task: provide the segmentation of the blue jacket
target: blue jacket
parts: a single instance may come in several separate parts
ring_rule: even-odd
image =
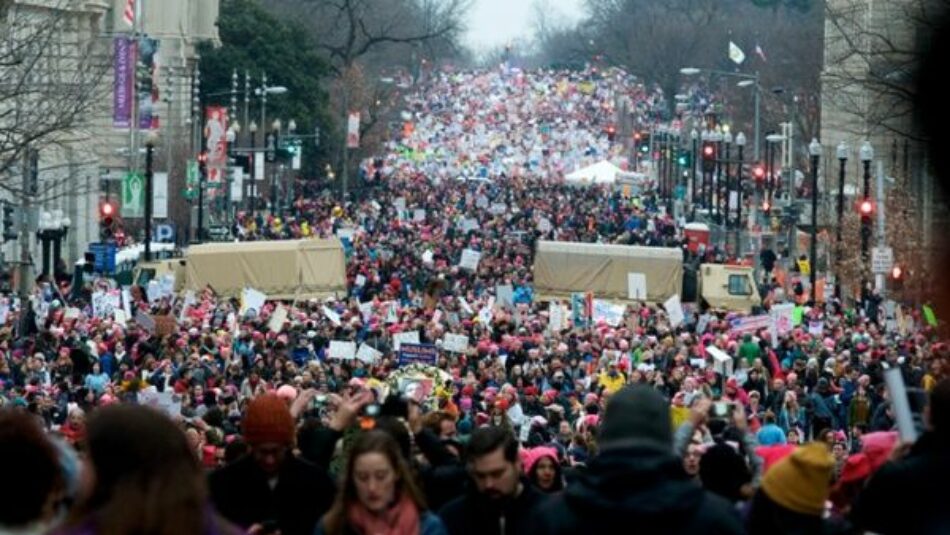
[[[420,526],[419,535],[447,535],[446,529],[440,518],[431,512],[426,511],[421,514],[420,519]],[[322,519],[318,524],[314,535],[326,535],[323,525]],[[348,526],[344,530],[345,534],[366,535],[358,533]]]

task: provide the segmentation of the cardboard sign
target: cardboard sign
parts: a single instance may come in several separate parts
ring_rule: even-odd
[[[685,317],[679,295],[675,294],[665,301],[663,305],[669,317],[671,327],[674,328],[683,323]]]
[[[477,271],[481,256],[481,252],[470,249],[463,250],[459,264],[459,267],[472,271]]]
[[[145,330],[150,333],[154,333],[156,328],[156,324],[152,316],[144,313],[138,310],[135,317],[135,322]]]
[[[353,360],[356,356],[356,346],[355,342],[341,341],[330,341],[328,353],[328,359]]]
[[[444,350],[459,353],[464,353],[468,351],[469,345],[469,336],[447,333],[444,336],[442,346]]]
[[[356,354],[356,358],[367,364],[372,364],[378,361],[382,357],[383,353],[377,350],[365,343],[364,343],[359,346],[359,350]]]
[[[395,333],[393,336],[393,347],[395,351],[400,351],[402,344],[419,344],[420,342],[419,331],[409,331],[407,332]]]
[[[434,366],[437,362],[438,350],[435,345],[412,343],[403,343],[399,349],[398,366],[404,366],[410,364],[418,363],[430,365]]]
[[[152,318],[154,322],[155,328],[154,332],[156,336],[163,337],[174,333],[177,325],[175,318],[171,315],[153,315]]]
[[[722,375],[726,377],[731,376],[733,372],[733,359],[727,354],[714,345],[706,346],[706,352],[714,358],[714,369]]]
[[[283,305],[279,305],[270,318],[268,322],[268,329],[275,334],[281,332],[288,317],[288,310]]]
[[[628,299],[640,301],[647,301],[647,288],[646,277],[644,273],[628,272],[627,276],[628,286]]]
[[[241,307],[238,313],[242,316],[249,314],[256,317],[266,302],[266,294],[263,293],[252,288],[245,288],[242,292],[241,303]]]
[[[496,285],[496,302],[498,306],[505,307],[514,307],[514,290],[512,285]]]

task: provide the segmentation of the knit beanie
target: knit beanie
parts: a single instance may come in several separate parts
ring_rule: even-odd
[[[601,426],[598,444],[602,450],[630,447],[646,447],[668,453],[672,452],[672,436],[671,421],[668,402],[653,388],[643,385],[631,385],[623,388],[610,398]]]
[[[807,515],[819,516],[824,512],[825,503],[829,498],[831,479],[834,466],[834,459],[825,443],[814,442],[798,448],[790,455],[778,462],[763,476],[761,486],[766,495],[779,505],[791,511]]]
[[[272,444],[290,445],[294,443],[295,429],[294,420],[285,402],[277,396],[272,394],[268,394],[254,399],[248,406],[243,422],[243,434],[247,443],[251,445]]]

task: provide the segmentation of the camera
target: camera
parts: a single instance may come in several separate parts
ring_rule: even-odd
[[[735,408],[735,404],[731,402],[721,401],[711,403],[709,413],[710,418],[723,419],[727,420],[732,419]]]

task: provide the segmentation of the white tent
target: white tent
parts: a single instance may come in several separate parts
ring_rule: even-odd
[[[598,163],[566,175],[567,182],[572,183],[578,183],[611,184],[617,182],[618,176],[624,174],[623,170],[608,161],[603,161]]]

